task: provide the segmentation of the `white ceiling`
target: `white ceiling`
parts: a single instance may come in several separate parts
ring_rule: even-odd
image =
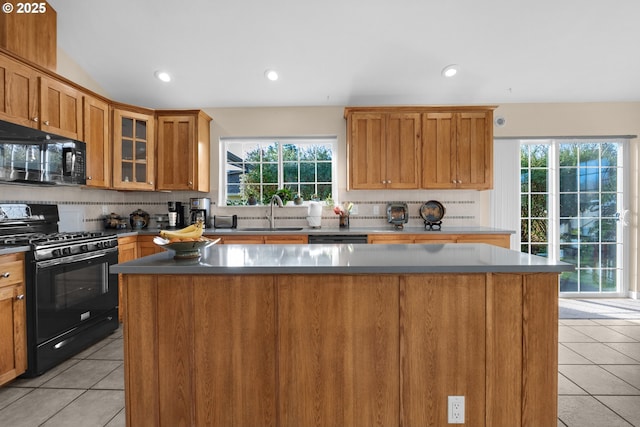
[[[211,107],[435,104],[484,104],[556,102],[640,101],[640,0],[230,0],[82,0],[48,0],[58,14],[58,45],[97,81],[113,100],[154,108],[204,108]],[[444,65],[459,64],[462,71],[453,79],[444,79],[440,73]],[[167,69],[175,78],[171,84],[161,83],[152,76],[157,69]],[[263,75],[267,68],[276,69],[282,78],[270,83]]]

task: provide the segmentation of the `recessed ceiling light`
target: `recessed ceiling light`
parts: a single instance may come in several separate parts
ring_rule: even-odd
[[[172,80],[171,76],[168,72],[159,70],[154,73],[154,74],[156,78],[164,82],[169,82]]]
[[[267,79],[271,81],[277,81],[279,77],[277,72],[275,70],[267,69],[264,74]]]
[[[459,71],[459,66],[456,64],[452,64],[443,68],[442,72],[442,76],[450,78],[451,77],[455,76]]]

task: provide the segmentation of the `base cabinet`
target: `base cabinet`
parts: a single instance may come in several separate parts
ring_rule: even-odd
[[[372,234],[368,236],[368,243],[373,244],[434,244],[457,243],[485,243],[510,249],[510,234],[437,234]]]
[[[26,371],[26,328],[24,266],[24,255],[20,253],[0,256],[0,386],[14,379]]]
[[[465,274],[309,275],[125,275],[125,379],[127,426],[165,426],[186,425],[209,426],[447,426],[447,395],[465,396],[465,425],[490,427],[555,426],[557,422],[557,273],[471,273]]]

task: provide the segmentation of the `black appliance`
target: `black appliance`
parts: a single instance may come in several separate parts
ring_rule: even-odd
[[[168,201],[168,212],[171,213],[175,212],[177,215],[175,227],[177,228],[181,228],[185,227],[186,223],[185,218],[185,210],[182,202],[176,201]]]
[[[0,181],[11,183],[26,183],[46,185],[81,185],[86,184],[86,143],[47,133],[34,129],[6,122],[0,120]]]
[[[308,240],[309,244],[330,244],[334,243],[351,244],[368,244],[368,235],[350,234],[326,235],[320,235],[310,234]]]
[[[0,204],[0,246],[28,246],[29,250],[25,254],[27,349],[27,372],[22,376],[33,377],[43,373],[112,333],[118,328],[118,275],[109,273],[109,267],[117,263],[117,235],[101,232],[58,233],[58,210],[56,205],[26,204]]]

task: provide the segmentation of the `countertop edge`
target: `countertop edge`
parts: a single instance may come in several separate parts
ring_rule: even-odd
[[[173,251],[158,253],[110,267],[111,273],[171,275],[233,275],[330,274],[415,274],[438,273],[557,273],[574,270],[575,266],[560,261],[556,262],[540,257],[485,244],[399,245],[351,245],[347,244],[305,245],[216,245],[206,249],[201,259],[175,260]]]

